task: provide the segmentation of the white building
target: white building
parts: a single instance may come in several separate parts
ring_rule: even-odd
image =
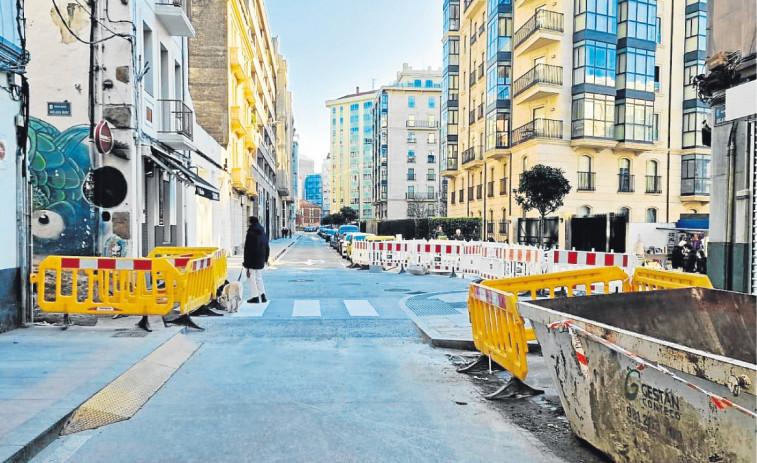
[[[331,202],[331,173],[330,154],[324,161],[322,165],[321,175],[322,177],[322,191],[323,205],[322,214],[324,217],[331,214],[330,206]]]
[[[442,77],[441,69],[414,70],[405,63],[394,84],[383,86],[378,90],[374,103],[374,150],[373,177],[377,180],[373,185],[373,205],[376,219],[424,218],[437,215],[439,202],[440,180],[439,170],[441,85]]]

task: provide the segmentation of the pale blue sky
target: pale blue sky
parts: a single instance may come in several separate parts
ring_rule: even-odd
[[[316,172],[329,151],[329,116],[324,101],[355,92],[356,85],[363,91],[370,90],[375,78],[375,88],[392,82],[405,61],[414,68],[429,67],[440,68],[442,63],[442,0],[267,0],[266,5],[272,35],[280,37],[280,50],[289,64],[289,88],[293,93],[295,125],[299,133],[300,153],[316,160]]]

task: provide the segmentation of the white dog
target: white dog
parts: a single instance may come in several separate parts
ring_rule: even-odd
[[[234,281],[223,287],[222,293],[218,300],[223,308],[230,313],[237,313],[242,300],[243,286],[240,281]]]

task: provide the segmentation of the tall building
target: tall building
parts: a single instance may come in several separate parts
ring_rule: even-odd
[[[24,321],[32,319],[23,313],[23,307],[30,307],[27,289],[31,264],[29,250],[29,232],[27,218],[30,206],[27,173],[23,167],[27,164],[26,130],[28,121],[25,105],[29,100],[29,91],[26,85],[25,68],[28,56],[23,38],[25,34],[23,3],[12,0],[0,0],[0,97],[0,177],[4,190],[0,203],[0,233],[3,244],[0,253],[0,327],[0,333],[18,326]],[[18,118],[24,122],[19,125]]]
[[[276,137],[274,132],[276,108],[277,53],[271,35],[263,0],[208,0],[191,2],[191,16],[198,35],[189,41],[189,84],[197,109],[197,120],[227,151],[226,167],[230,172],[233,191],[231,199],[232,237],[234,247],[239,251],[243,245],[247,227],[246,216],[257,215],[270,237],[278,236],[281,211],[276,184]]]
[[[293,193],[294,197],[298,200],[300,199],[300,190],[301,188],[299,178],[299,134],[295,128],[293,137],[292,148],[292,171]]]
[[[658,3],[654,0],[559,1],[546,5],[528,1],[490,0],[444,1],[444,81],[442,109],[444,155],[443,174],[448,180],[448,215],[483,217],[485,235],[501,240],[528,242],[533,239],[526,225],[536,212],[524,213],[514,200],[512,190],[518,186],[521,173],[539,163],[562,168],[572,187],[554,221],[571,218],[599,214],[623,215],[631,222],[675,222],[682,213],[709,211],[709,149],[703,146],[700,127],[707,110],[698,102],[690,79],[699,71],[704,55],[706,19],[704,2],[688,1],[686,8],[673,2]],[[561,231],[558,241],[564,246],[566,237]]]
[[[300,198],[298,199],[304,199],[304,191],[302,188],[306,177],[315,173],[315,161],[307,156],[299,155],[298,158],[298,182],[300,186],[300,192],[299,190]]]
[[[327,156],[322,165],[321,175],[322,179],[322,201],[323,199],[322,212],[324,217],[331,214],[330,206],[331,202],[331,178],[330,155]]]
[[[709,226],[708,274],[715,287],[757,295],[757,93],[756,28],[755,19],[757,7],[752,0],[719,0],[707,3],[709,24],[707,56],[712,57],[708,62],[707,76],[700,85],[701,94],[712,106],[712,117],[710,123],[712,130],[712,201]]]
[[[350,207],[356,211],[360,220],[373,219],[372,202],[373,183],[372,178],[372,168],[374,153],[374,141],[373,102],[376,95],[376,91],[362,92],[357,87],[355,93],[325,102],[329,111],[331,171],[331,200],[330,211],[337,212],[343,207]]]
[[[305,196],[305,200],[316,205],[322,209],[323,203],[322,178],[321,174],[314,174],[306,177],[304,184]]]
[[[291,230],[295,228],[295,204],[296,196],[293,185],[294,168],[293,160],[295,125],[292,102],[292,92],[288,90],[288,62],[278,51],[276,55],[277,59],[276,110],[276,138],[277,142],[276,153],[276,185],[279,196],[279,209],[281,214],[279,227]],[[274,38],[275,49],[278,50],[278,38]]]
[[[437,215],[440,179],[439,175],[441,70],[414,70],[405,63],[393,84],[380,87],[374,101],[374,136],[373,187],[374,218],[379,219],[423,218]]]

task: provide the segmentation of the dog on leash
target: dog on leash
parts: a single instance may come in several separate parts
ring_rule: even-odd
[[[218,300],[221,306],[230,313],[237,313],[242,300],[243,288],[241,281],[234,281],[224,286]]]

